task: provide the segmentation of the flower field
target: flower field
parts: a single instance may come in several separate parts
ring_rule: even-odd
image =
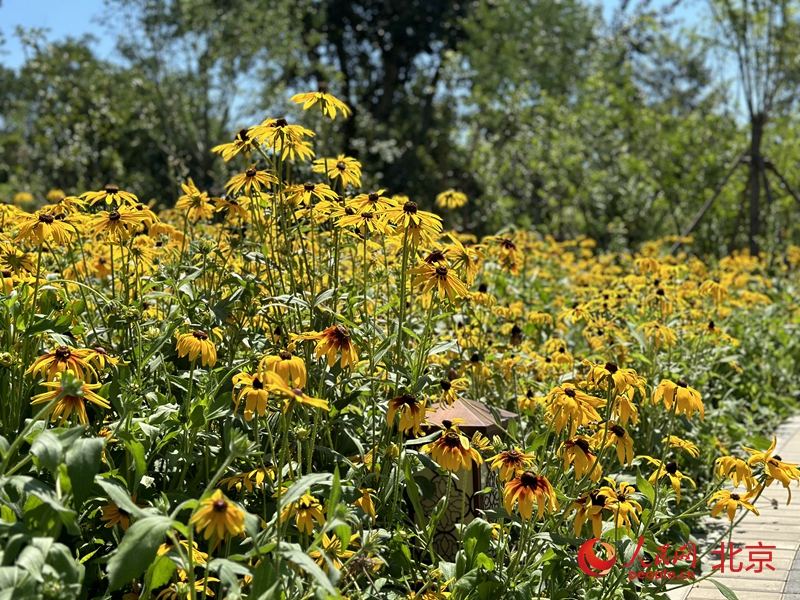
[[[603,577],[587,573],[576,556],[584,541],[597,537],[626,562],[637,552],[653,561],[666,544],[687,552],[665,566],[675,572],[692,568],[689,552],[701,516],[712,514],[733,528],[766,486],[784,486],[789,501],[800,471],[774,454],[773,429],[796,409],[800,386],[800,248],[792,246],[782,255],[740,253],[705,262],[689,253],[667,254],[672,238],[648,243],[635,253],[599,253],[591,239],[561,240],[514,228],[480,239],[457,228],[456,210],[470,201],[452,189],[433,200],[361,188],[361,164],[351,157],[322,155],[323,142],[307,127],[272,117],[214,148],[238,172],[215,198],[187,179],[175,208],[158,213],[116,184],[71,197],[55,189],[35,211],[2,204],[0,330],[0,537],[2,598],[308,599],[312,598],[593,599],[662,597],[667,581],[636,581],[613,559]],[[292,98],[310,112],[334,119],[349,108],[329,94],[311,93]],[[696,547],[695,578],[708,575],[705,545]]]

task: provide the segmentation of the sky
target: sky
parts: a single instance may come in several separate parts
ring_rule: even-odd
[[[93,33],[98,39],[93,48],[101,58],[114,58],[114,40],[112,35],[103,35],[103,28],[100,20],[104,13],[104,0],[0,0],[0,31],[5,39],[5,44],[0,50],[0,63],[13,68],[18,68],[25,60],[23,45],[14,34],[16,27],[49,29],[48,39],[62,39],[68,36],[79,37],[86,33]],[[697,9],[691,7],[703,4],[703,0],[684,0],[683,6],[679,10],[679,16],[690,22],[696,18]],[[613,8],[619,5],[619,0],[589,0],[603,6],[606,17],[610,15]],[[656,5],[664,5],[668,0],[656,0]]]

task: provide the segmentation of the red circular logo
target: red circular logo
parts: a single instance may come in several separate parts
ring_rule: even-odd
[[[616,561],[616,553],[614,547],[610,544],[605,542],[601,542],[599,538],[592,538],[583,543],[578,551],[577,559],[580,569],[587,575],[591,577],[598,578],[603,577],[609,573],[613,567]],[[604,548],[609,558],[602,559],[596,555],[594,547],[597,542]]]

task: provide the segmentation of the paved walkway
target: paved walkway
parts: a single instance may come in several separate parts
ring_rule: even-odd
[[[787,492],[778,481],[764,491],[756,504],[761,516],[749,513],[733,531],[732,540],[736,548],[755,545],[761,542],[767,546],[774,546],[771,564],[775,570],[770,572],[765,565],[763,573],[746,572],[745,568],[738,573],[724,572],[713,577],[735,592],[740,600],[800,600],[800,511],[800,492],[795,483],[792,487],[793,501],[787,506]],[[776,453],[786,462],[800,463],[800,415],[788,420],[778,428]],[[725,600],[722,594],[711,581],[703,581],[698,584],[674,589],[668,593],[670,600]],[[713,519],[708,517],[709,530],[724,531],[724,525],[728,523],[726,518]],[[748,555],[751,550],[742,550],[733,561],[749,565]],[[720,534],[710,539],[701,539],[697,549],[704,551]],[[703,559],[706,565],[717,564],[719,556],[709,554]]]

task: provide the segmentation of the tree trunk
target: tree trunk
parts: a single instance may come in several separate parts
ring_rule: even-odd
[[[763,160],[760,151],[766,117],[762,112],[751,116],[751,139],[749,176],[750,210],[749,247],[751,255],[757,256],[759,252],[758,237],[760,233],[760,175],[763,169],[762,164]]]

